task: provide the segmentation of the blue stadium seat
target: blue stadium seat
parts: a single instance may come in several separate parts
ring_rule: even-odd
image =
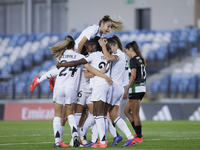
[[[33,66],[33,55],[34,54],[30,53],[23,59],[23,66],[26,70],[30,70]]]
[[[24,94],[26,90],[27,86],[26,88],[26,82],[22,81],[21,81],[17,83],[17,86],[15,86],[15,90],[16,94]]]
[[[198,53],[198,48],[196,47],[192,47],[194,48],[191,48],[189,53],[190,55],[191,56],[192,56]]]
[[[189,83],[190,77],[189,75],[183,75],[180,80],[180,83],[178,85],[178,91],[182,93],[184,92],[185,94],[187,92]]]
[[[166,53],[163,51],[158,50],[156,53],[156,56],[157,60],[165,60],[166,58]]]
[[[159,91],[159,88],[161,84],[161,82],[159,81],[153,81],[150,86],[150,88],[151,92],[156,93],[160,92]]]
[[[20,58],[18,58],[14,63],[12,66],[13,73],[16,74],[20,74],[22,72],[23,60]]]
[[[189,83],[190,83],[188,86],[188,92],[193,93],[198,90],[196,90],[197,76],[192,76],[190,79]]]
[[[50,93],[51,93],[49,85],[49,81],[47,80],[45,81],[43,81],[43,82],[39,84],[41,91],[42,94],[47,94],[46,96],[47,98]]]
[[[20,81],[27,81],[29,78],[30,72],[28,71],[24,71],[20,76]]]
[[[52,61],[50,60],[45,61],[42,65],[42,68],[40,69],[45,70],[49,70],[49,69],[52,65]]]
[[[5,65],[1,71],[1,74],[4,75],[8,75],[12,74],[12,64],[9,64]]]
[[[172,76],[171,74],[170,81],[170,92],[175,93],[177,92],[179,83],[181,78],[181,76],[177,74],[173,74]]]
[[[27,36],[27,41],[34,42],[36,38],[36,34],[34,33],[32,33]]]
[[[34,63],[38,65],[42,63],[44,60],[44,51],[41,47],[40,49],[38,49],[34,55],[33,60],[34,58]]]
[[[161,79],[160,92],[167,93],[168,92],[168,88],[170,80],[170,75],[166,75]]]
[[[156,51],[152,50],[148,53],[148,55],[147,59],[150,60],[155,60],[156,58]]]

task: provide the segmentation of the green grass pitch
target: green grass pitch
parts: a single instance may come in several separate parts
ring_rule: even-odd
[[[113,138],[109,132],[107,136],[108,144],[107,150],[127,149],[144,150],[192,150],[190,149],[196,150],[200,150],[200,122],[196,121],[192,122],[193,121],[157,121],[159,122],[153,121],[143,121],[142,124],[143,126],[142,131],[144,135],[143,139],[143,143],[138,143],[134,145],[129,147],[121,148],[121,145],[125,144],[126,139],[125,135],[117,128],[118,133],[122,135],[124,139],[116,146],[112,147],[110,146],[112,142]],[[53,121],[0,121],[0,149],[7,149],[11,150],[15,149],[20,150],[32,150],[49,149],[53,149],[54,140],[53,131]],[[64,135],[62,140],[68,144],[71,138],[70,132],[70,128],[67,121],[65,128]],[[70,147],[60,149],[92,149],[94,148],[83,147],[77,148]],[[91,138],[91,131],[89,128],[88,133],[88,140],[92,139]],[[127,124],[132,132],[133,134],[133,130],[130,123],[128,121]]]

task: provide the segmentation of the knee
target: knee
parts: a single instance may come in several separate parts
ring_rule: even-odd
[[[129,114],[129,110],[125,109],[124,110],[124,114],[127,116]]]

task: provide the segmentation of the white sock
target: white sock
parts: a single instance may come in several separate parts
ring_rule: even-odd
[[[105,129],[105,136],[107,137],[108,124],[108,120],[106,116],[104,116]]]
[[[95,122],[93,114],[90,114],[86,120],[83,126],[82,130],[80,130],[80,134],[83,136],[85,135],[90,126],[94,125],[95,123]]]
[[[122,132],[126,135],[127,139],[132,139],[133,137],[133,136],[129,129],[127,125],[123,119],[119,117],[117,117],[114,121],[114,122]]]
[[[65,126],[61,126],[60,135],[60,141],[62,141],[63,133],[64,135],[64,130]]]
[[[112,135],[114,136],[112,137],[117,137],[117,133],[116,129],[113,125],[109,119],[107,119],[108,123],[108,130],[111,134]]]
[[[76,121],[74,115],[72,115],[72,114],[68,116],[68,122],[71,129],[72,139],[74,136],[78,136],[77,129]]]
[[[42,82],[47,79],[51,79],[49,78],[54,77],[57,75],[58,71],[58,69],[56,68],[54,69],[52,69],[45,73],[39,78],[38,77],[37,82],[41,83]]]
[[[61,122],[61,118],[59,117],[54,117],[53,123],[54,135],[55,139],[55,143],[59,142],[60,144],[60,136]]]
[[[79,126],[79,122],[81,118],[82,113],[74,113],[74,116],[76,121],[77,127]]]
[[[93,125],[92,132],[92,140],[90,140],[94,143],[97,141],[98,137],[98,129],[96,123]]]
[[[103,144],[105,144],[105,139],[106,141],[105,136],[105,127],[104,116],[97,116],[95,119],[97,126],[100,139],[100,142]]]

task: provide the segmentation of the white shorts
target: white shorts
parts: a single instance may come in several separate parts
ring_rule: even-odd
[[[115,105],[119,106],[122,99],[123,99],[124,89],[123,85],[117,84],[118,83],[113,83],[112,88],[112,92],[111,105]]]
[[[105,84],[91,88],[93,89],[92,92],[91,101],[93,102],[102,100],[103,102],[108,103],[110,104],[112,91],[111,88],[112,90],[111,86],[108,85],[108,84]]]
[[[77,104],[85,106],[87,104],[92,104],[91,100],[91,96],[92,92],[90,91],[91,92],[87,91],[86,93],[86,90],[82,89],[84,90],[80,89],[80,92],[79,90],[78,95]]]
[[[53,95],[53,102],[55,102],[64,106],[66,105],[64,104],[68,104],[75,103],[77,99],[77,94],[76,90],[68,88],[64,87],[66,88],[62,87],[64,88],[54,88]]]

